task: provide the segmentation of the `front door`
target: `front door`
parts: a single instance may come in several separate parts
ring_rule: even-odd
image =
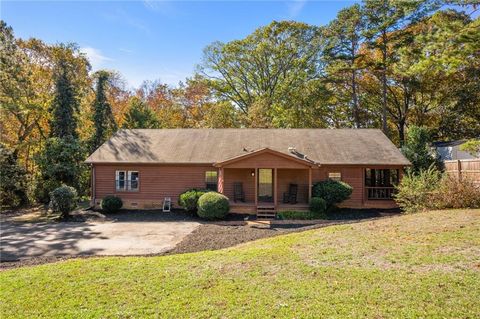
[[[258,169],[258,201],[261,202],[273,202],[273,169]]]

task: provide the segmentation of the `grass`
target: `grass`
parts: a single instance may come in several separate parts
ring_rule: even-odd
[[[175,318],[261,318],[266,317],[295,318],[479,318],[480,311],[480,210],[451,210],[415,214],[345,225],[334,226],[260,240],[224,250],[158,257],[119,257],[80,259],[10,270],[0,273],[0,294],[1,318],[43,317],[54,318],[156,317]]]

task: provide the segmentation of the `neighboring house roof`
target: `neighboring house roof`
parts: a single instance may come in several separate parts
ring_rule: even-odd
[[[431,144],[435,147],[447,147],[460,145],[466,142],[466,140],[455,140],[453,141],[440,141],[434,142]]]
[[[460,149],[461,145],[468,141],[466,140],[457,140],[453,141],[440,141],[431,143],[436,150],[439,155],[442,161],[450,160],[471,159],[480,158],[480,153],[475,156],[467,152]]]
[[[120,130],[86,159],[87,163],[194,163],[214,164],[266,148],[300,160],[307,156],[308,161],[313,161],[319,164],[346,164],[391,165],[410,165],[410,163],[395,146],[380,130],[374,129],[136,129],[132,130]]]

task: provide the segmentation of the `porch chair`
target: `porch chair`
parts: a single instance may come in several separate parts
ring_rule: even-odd
[[[298,185],[296,184],[289,184],[289,190],[283,194],[283,203],[297,204],[297,201]]]
[[[243,190],[243,184],[240,182],[235,182],[234,185],[234,202],[238,202],[236,201],[239,200],[243,202],[245,202],[245,194]]]

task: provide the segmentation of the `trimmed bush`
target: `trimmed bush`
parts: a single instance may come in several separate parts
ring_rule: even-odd
[[[284,211],[277,213],[277,215],[280,219],[289,220],[306,220],[321,219],[322,217],[315,213],[310,211]]]
[[[119,197],[111,195],[110,195],[103,197],[101,204],[101,208],[107,212],[109,213],[113,213],[117,212],[121,209],[123,205],[123,201]]]
[[[309,206],[311,211],[316,214],[320,216],[324,216],[326,212],[327,208],[327,204],[325,200],[323,198],[317,197],[313,197],[310,202],[310,204]]]
[[[57,212],[61,214],[61,217],[66,217],[70,212],[76,208],[77,204],[77,192],[74,188],[69,186],[63,185],[50,192],[50,208],[53,212]]]
[[[185,191],[179,196],[178,204],[187,211],[189,212],[193,212],[197,211],[198,207],[198,201],[201,196],[206,193],[211,192],[211,190],[203,189],[197,189],[193,188]]]
[[[318,182],[313,185],[312,193],[313,197],[319,197],[325,200],[328,209],[336,204],[340,203],[349,198],[353,190],[351,186],[341,181],[329,180],[324,181]]]
[[[229,211],[229,202],[227,197],[219,193],[215,192],[209,192],[204,194],[199,198],[198,203],[198,209],[197,214],[201,217],[207,219],[220,219],[225,217]]]

